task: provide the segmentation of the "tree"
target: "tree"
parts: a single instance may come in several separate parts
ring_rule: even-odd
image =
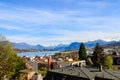
[[[111,56],[105,56],[104,61],[104,66],[109,69],[112,69],[113,60]]]
[[[47,69],[48,71],[47,67],[41,67],[41,69],[37,70],[37,73],[40,73],[45,76],[47,73]]]
[[[87,55],[86,50],[84,43],[81,43],[78,54],[79,54],[79,60],[86,60],[87,59]]]
[[[4,36],[0,35],[0,80],[3,80],[3,78],[8,78],[9,79],[13,78],[14,79],[17,74],[18,74],[19,70],[27,68],[26,67],[25,62],[19,57],[18,57],[11,44]]]
[[[103,60],[104,58],[102,52],[103,54],[103,49],[100,45],[99,47],[99,43],[96,43],[96,45],[94,49],[93,56],[93,61],[95,66],[98,66],[101,62],[103,65]]]

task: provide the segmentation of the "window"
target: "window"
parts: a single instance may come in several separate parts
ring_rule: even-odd
[[[120,59],[117,59],[117,64],[119,64],[120,66]]]

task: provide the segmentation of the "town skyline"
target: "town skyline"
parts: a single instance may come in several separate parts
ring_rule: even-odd
[[[47,46],[53,45],[57,45],[61,43],[66,44],[68,44],[72,42],[85,42],[93,40],[101,39],[106,41],[119,40],[120,40],[120,31],[119,33],[120,25],[119,21],[120,19],[120,13],[119,15],[120,9],[120,4],[119,6],[120,1],[116,0],[100,0],[102,1],[94,0],[51,0],[47,1],[43,0],[17,0],[1,0],[0,3],[0,34],[1,34],[7,37],[9,41],[18,43],[21,42],[25,42],[33,45],[35,44],[39,44]]]

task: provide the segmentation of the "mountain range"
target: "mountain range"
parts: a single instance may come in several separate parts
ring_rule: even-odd
[[[41,50],[45,49],[58,50],[75,50],[79,49],[80,43],[81,42],[73,42],[69,44],[65,45],[66,44],[60,44],[56,46],[50,46],[46,47],[38,44],[39,45],[32,45],[22,42],[24,43],[12,43],[14,48],[17,49],[32,49]],[[103,46],[107,47],[108,46],[119,45],[120,47],[120,41],[109,41],[109,42],[102,40],[98,39],[100,40],[97,40],[85,42],[84,43],[87,49],[88,48],[93,48],[96,44],[97,43],[98,43]]]

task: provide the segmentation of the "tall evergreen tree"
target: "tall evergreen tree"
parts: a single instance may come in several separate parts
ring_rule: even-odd
[[[79,54],[79,60],[86,60],[87,59],[87,55],[86,50],[84,43],[81,43],[78,54]]]
[[[100,45],[99,47],[99,43],[96,43],[96,45],[94,49],[93,56],[93,61],[95,66],[98,66],[101,62],[103,65],[104,60],[103,53],[102,55],[103,51],[103,49]]]

